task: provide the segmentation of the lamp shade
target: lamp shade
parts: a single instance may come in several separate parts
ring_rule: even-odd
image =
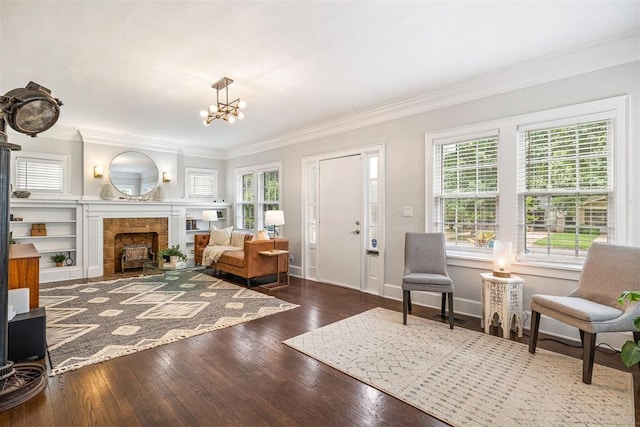
[[[205,221],[213,222],[218,221],[219,218],[217,210],[204,210],[202,213],[202,220]]]
[[[284,212],[280,210],[265,211],[265,226],[278,226],[285,225]]]
[[[493,247],[493,275],[497,277],[510,277],[511,275],[512,242],[508,242],[496,240]]]

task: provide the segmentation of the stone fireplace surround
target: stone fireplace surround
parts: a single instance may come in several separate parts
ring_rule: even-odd
[[[150,245],[154,253],[158,253],[158,249],[168,247],[168,218],[103,218],[103,271],[105,275],[113,274],[121,271],[121,258],[123,247],[130,244],[139,243],[144,243]]]

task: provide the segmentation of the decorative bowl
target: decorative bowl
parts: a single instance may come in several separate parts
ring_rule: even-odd
[[[32,194],[28,191],[24,190],[17,190],[13,192],[13,196],[17,198],[27,198]]]

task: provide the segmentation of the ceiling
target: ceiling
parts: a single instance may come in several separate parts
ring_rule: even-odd
[[[637,0],[601,1],[332,1],[66,1],[0,0],[0,92],[23,86],[31,80],[50,88],[64,103],[58,126],[136,137],[180,146],[189,151],[215,150],[220,153],[242,147],[259,145],[357,113],[451,86],[462,81],[626,33],[640,29],[640,4]],[[205,128],[198,112],[216,101],[211,84],[226,75],[235,81],[229,86],[230,98],[240,97],[248,102],[245,119],[232,124],[217,120]]]

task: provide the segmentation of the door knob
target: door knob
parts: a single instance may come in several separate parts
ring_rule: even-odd
[[[360,230],[358,229],[355,230],[350,232],[353,234],[360,234]]]
[[[355,223],[355,225],[360,225],[360,221],[358,220],[356,220]]]

